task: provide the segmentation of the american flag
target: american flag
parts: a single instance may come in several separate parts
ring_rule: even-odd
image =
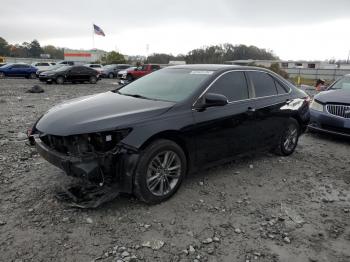
[[[93,25],[94,29],[94,33],[98,35],[105,36],[105,34],[103,30],[98,26],[94,24]]]

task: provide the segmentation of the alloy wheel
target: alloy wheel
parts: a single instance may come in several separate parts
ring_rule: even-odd
[[[293,150],[296,147],[298,139],[298,128],[294,125],[290,125],[287,130],[285,136],[285,138],[283,142],[284,149],[289,152]]]
[[[173,151],[163,151],[154,156],[149,163],[147,173],[146,183],[148,188],[151,193],[157,196],[164,196],[168,194],[175,188],[179,181],[181,174],[181,169],[182,169],[180,157]]]

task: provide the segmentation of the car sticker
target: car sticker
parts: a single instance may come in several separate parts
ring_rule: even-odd
[[[213,71],[191,71],[190,74],[198,74],[209,75],[213,74]]]

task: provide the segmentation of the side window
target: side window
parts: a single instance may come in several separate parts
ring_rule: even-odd
[[[249,72],[249,75],[255,90],[255,96],[258,97],[263,97],[268,96],[277,95],[277,92],[274,79],[269,75],[267,73],[261,72]]]
[[[237,101],[247,99],[249,98],[247,83],[245,76],[243,72],[229,72],[220,77],[211,87],[208,92],[221,94],[226,96],[227,97],[229,101]]]
[[[278,94],[283,94],[288,93],[285,87],[276,80],[275,79],[275,84]]]
[[[153,71],[160,69],[161,68],[157,65],[152,65],[151,68],[152,72]]]

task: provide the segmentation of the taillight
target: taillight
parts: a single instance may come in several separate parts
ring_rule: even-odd
[[[310,96],[306,96],[305,98],[304,96],[304,99],[309,106],[312,100]]]

